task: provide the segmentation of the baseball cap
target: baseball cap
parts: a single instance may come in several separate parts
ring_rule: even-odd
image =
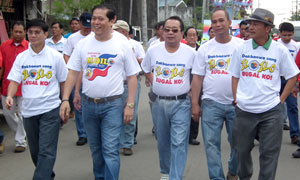
[[[122,20],[117,20],[115,24],[114,24],[112,28],[115,30],[116,29],[120,28],[126,30],[128,33],[129,31],[129,26],[127,22]]]
[[[90,28],[91,26],[91,18],[93,16],[89,13],[82,13],[80,17],[80,20],[83,26],[87,28]]]

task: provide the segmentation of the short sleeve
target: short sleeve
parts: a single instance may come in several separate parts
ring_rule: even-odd
[[[22,80],[21,64],[20,66],[21,62],[21,55],[19,54],[16,58],[15,63],[14,61],[13,66],[10,71],[7,78],[8,80],[18,82],[16,83],[20,84]]]
[[[280,68],[280,74],[284,76],[286,78],[284,79],[289,79],[293,77],[299,73],[299,70],[287,48],[282,48],[282,51],[280,61],[280,65],[279,70]]]
[[[82,43],[78,43],[75,48],[73,52],[74,53],[72,53],[67,65],[68,68],[75,71],[81,71],[81,67],[82,69],[81,64],[82,64],[81,61],[82,61],[81,58],[81,51],[80,51],[81,49],[80,44]]]
[[[150,73],[152,69],[151,62],[151,49],[149,49],[146,53],[146,54],[142,61],[141,66],[144,72],[146,73]]]
[[[140,72],[141,70],[137,61],[133,52],[130,48],[126,48],[124,55],[125,72],[126,77],[127,76],[131,76]]]
[[[56,76],[58,81],[60,82],[64,82],[66,81],[68,72],[67,67],[63,58],[62,55],[60,56],[58,56],[57,62],[56,65],[57,63],[56,69],[57,67],[57,72]]]
[[[67,39],[65,45],[64,44],[64,49],[63,54],[68,55],[66,56],[71,56],[73,49],[72,41],[72,37],[71,37]]]
[[[205,48],[202,48],[200,47],[196,54],[195,59],[193,63],[192,74],[200,75],[201,76],[205,76],[206,71],[205,54]]]
[[[240,64],[241,66],[240,59],[241,55],[240,54],[240,48],[236,48],[233,52],[232,57],[230,61],[228,69],[228,73],[232,75],[234,77],[239,78],[240,76],[240,68],[241,70]]]

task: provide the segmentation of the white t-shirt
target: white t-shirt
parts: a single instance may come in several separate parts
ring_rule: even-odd
[[[136,57],[139,58],[143,59],[145,55],[145,52],[143,46],[137,41],[133,39],[129,39],[129,41],[133,47],[134,51]]]
[[[62,38],[55,44],[53,40],[53,36],[45,40],[46,45],[47,45],[52,48],[53,48],[58,51],[58,52],[63,53],[65,44],[66,44],[67,39],[62,36]]]
[[[86,37],[87,36],[83,36],[80,32],[81,31],[77,31],[76,33],[71,34],[67,40],[67,41],[64,48],[63,54],[66,54],[67,56],[71,56],[72,53],[77,43],[82,39]]]
[[[239,79],[237,91],[237,106],[242,110],[253,113],[260,113],[268,111],[280,103],[280,95],[279,95],[281,84],[280,74],[282,75],[287,79],[289,79],[300,73],[294,61],[287,48],[275,41],[272,41],[268,51],[263,46],[259,46],[255,49],[253,49],[252,40],[247,40],[245,43],[234,51],[233,56],[228,71],[231,75]]]
[[[292,40],[288,43],[287,44],[285,43],[280,39],[276,42],[278,42],[282,44],[289,49],[289,51],[294,59],[294,61],[299,50],[299,47],[296,41]]]
[[[123,83],[124,77],[123,79],[122,72],[127,76],[131,76],[136,74],[141,70],[134,56],[134,54],[128,40],[127,41],[121,40],[114,32],[112,38],[104,42],[97,41],[94,36],[90,35],[85,38],[78,43],[75,48],[73,52],[67,65],[69,69],[77,71],[83,70],[82,85],[83,83],[82,92],[87,96],[93,98],[100,98],[112,96],[116,95],[120,95],[124,92]]]
[[[176,96],[184,94],[189,92],[190,88],[190,73],[196,53],[194,49],[185,44],[181,43],[179,48],[175,53],[170,53],[166,50],[165,46],[165,42],[160,43],[160,44],[150,47],[147,52],[142,62],[141,66],[145,73],[150,73],[154,69],[153,76],[153,86],[152,88],[154,93],[161,96]]]
[[[215,38],[208,41],[198,49],[197,55],[193,65],[192,74],[196,74],[204,77],[203,86],[203,92],[202,99],[209,99],[213,100],[222,104],[232,104],[233,99],[232,90],[232,76],[228,74],[227,69],[230,63],[233,51],[243,43],[244,43],[244,40],[232,36],[232,38],[229,43],[224,44],[218,43]]]
[[[64,60],[61,54],[52,48],[45,45],[42,51],[37,54],[32,50],[30,44],[27,50],[23,52],[18,55],[10,72],[7,79],[14,81],[18,83],[22,83],[22,95],[23,99],[22,106],[22,115],[27,118],[45,113],[59,106],[61,101],[59,98],[60,92],[60,87],[59,83],[66,81],[68,71]]]
[[[147,50],[151,47],[157,44],[159,44],[165,41],[160,41],[160,39],[157,39],[152,42],[151,43],[148,49]]]

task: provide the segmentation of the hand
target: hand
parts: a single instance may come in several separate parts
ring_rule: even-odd
[[[294,87],[293,88],[291,92],[293,97],[297,98],[297,87],[296,86]]]
[[[199,122],[199,119],[201,115],[201,109],[199,105],[198,104],[196,105],[192,105],[192,115],[191,115],[193,119],[195,122]]]
[[[76,92],[74,93],[73,104],[76,110],[79,110],[81,107],[81,97],[78,91],[76,94]]]
[[[67,123],[68,119],[69,119],[70,107],[69,102],[67,101],[63,101],[60,108],[60,117],[61,119],[64,124]]]
[[[133,119],[134,109],[130,108],[127,106],[126,105],[124,109],[123,120],[124,124],[127,124]]]
[[[13,98],[9,96],[7,96],[5,103],[6,108],[9,110],[11,110],[12,107],[14,102],[13,103]]]
[[[145,83],[146,87],[150,87],[152,85],[151,81],[149,81],[146,77],[145,79]]]

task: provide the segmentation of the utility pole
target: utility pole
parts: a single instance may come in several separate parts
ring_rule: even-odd
[[[202,23],[203,25],[204,21],[206,10],[206,0],[203,0],[202,9],[202,17],[201,21],[202,19]]]
[[[147,4],[146,0],[142,0],[141,2],[142,18],[142,35],[143,45],[145,46],[148,40],[147,24]]]
[[[168,0],[165,0],[165,19],[169,18],[168,17]]]
[[[129,23],[131,26],[132,16],[132,8],[133,0],[130,0],[130,4],[129,15]]]
[[[195,24],[195,28],[198,28],[196,27],[198,23],[197,21],[196,10],[196,0],[193,0],[193,6],[194,16]]]

